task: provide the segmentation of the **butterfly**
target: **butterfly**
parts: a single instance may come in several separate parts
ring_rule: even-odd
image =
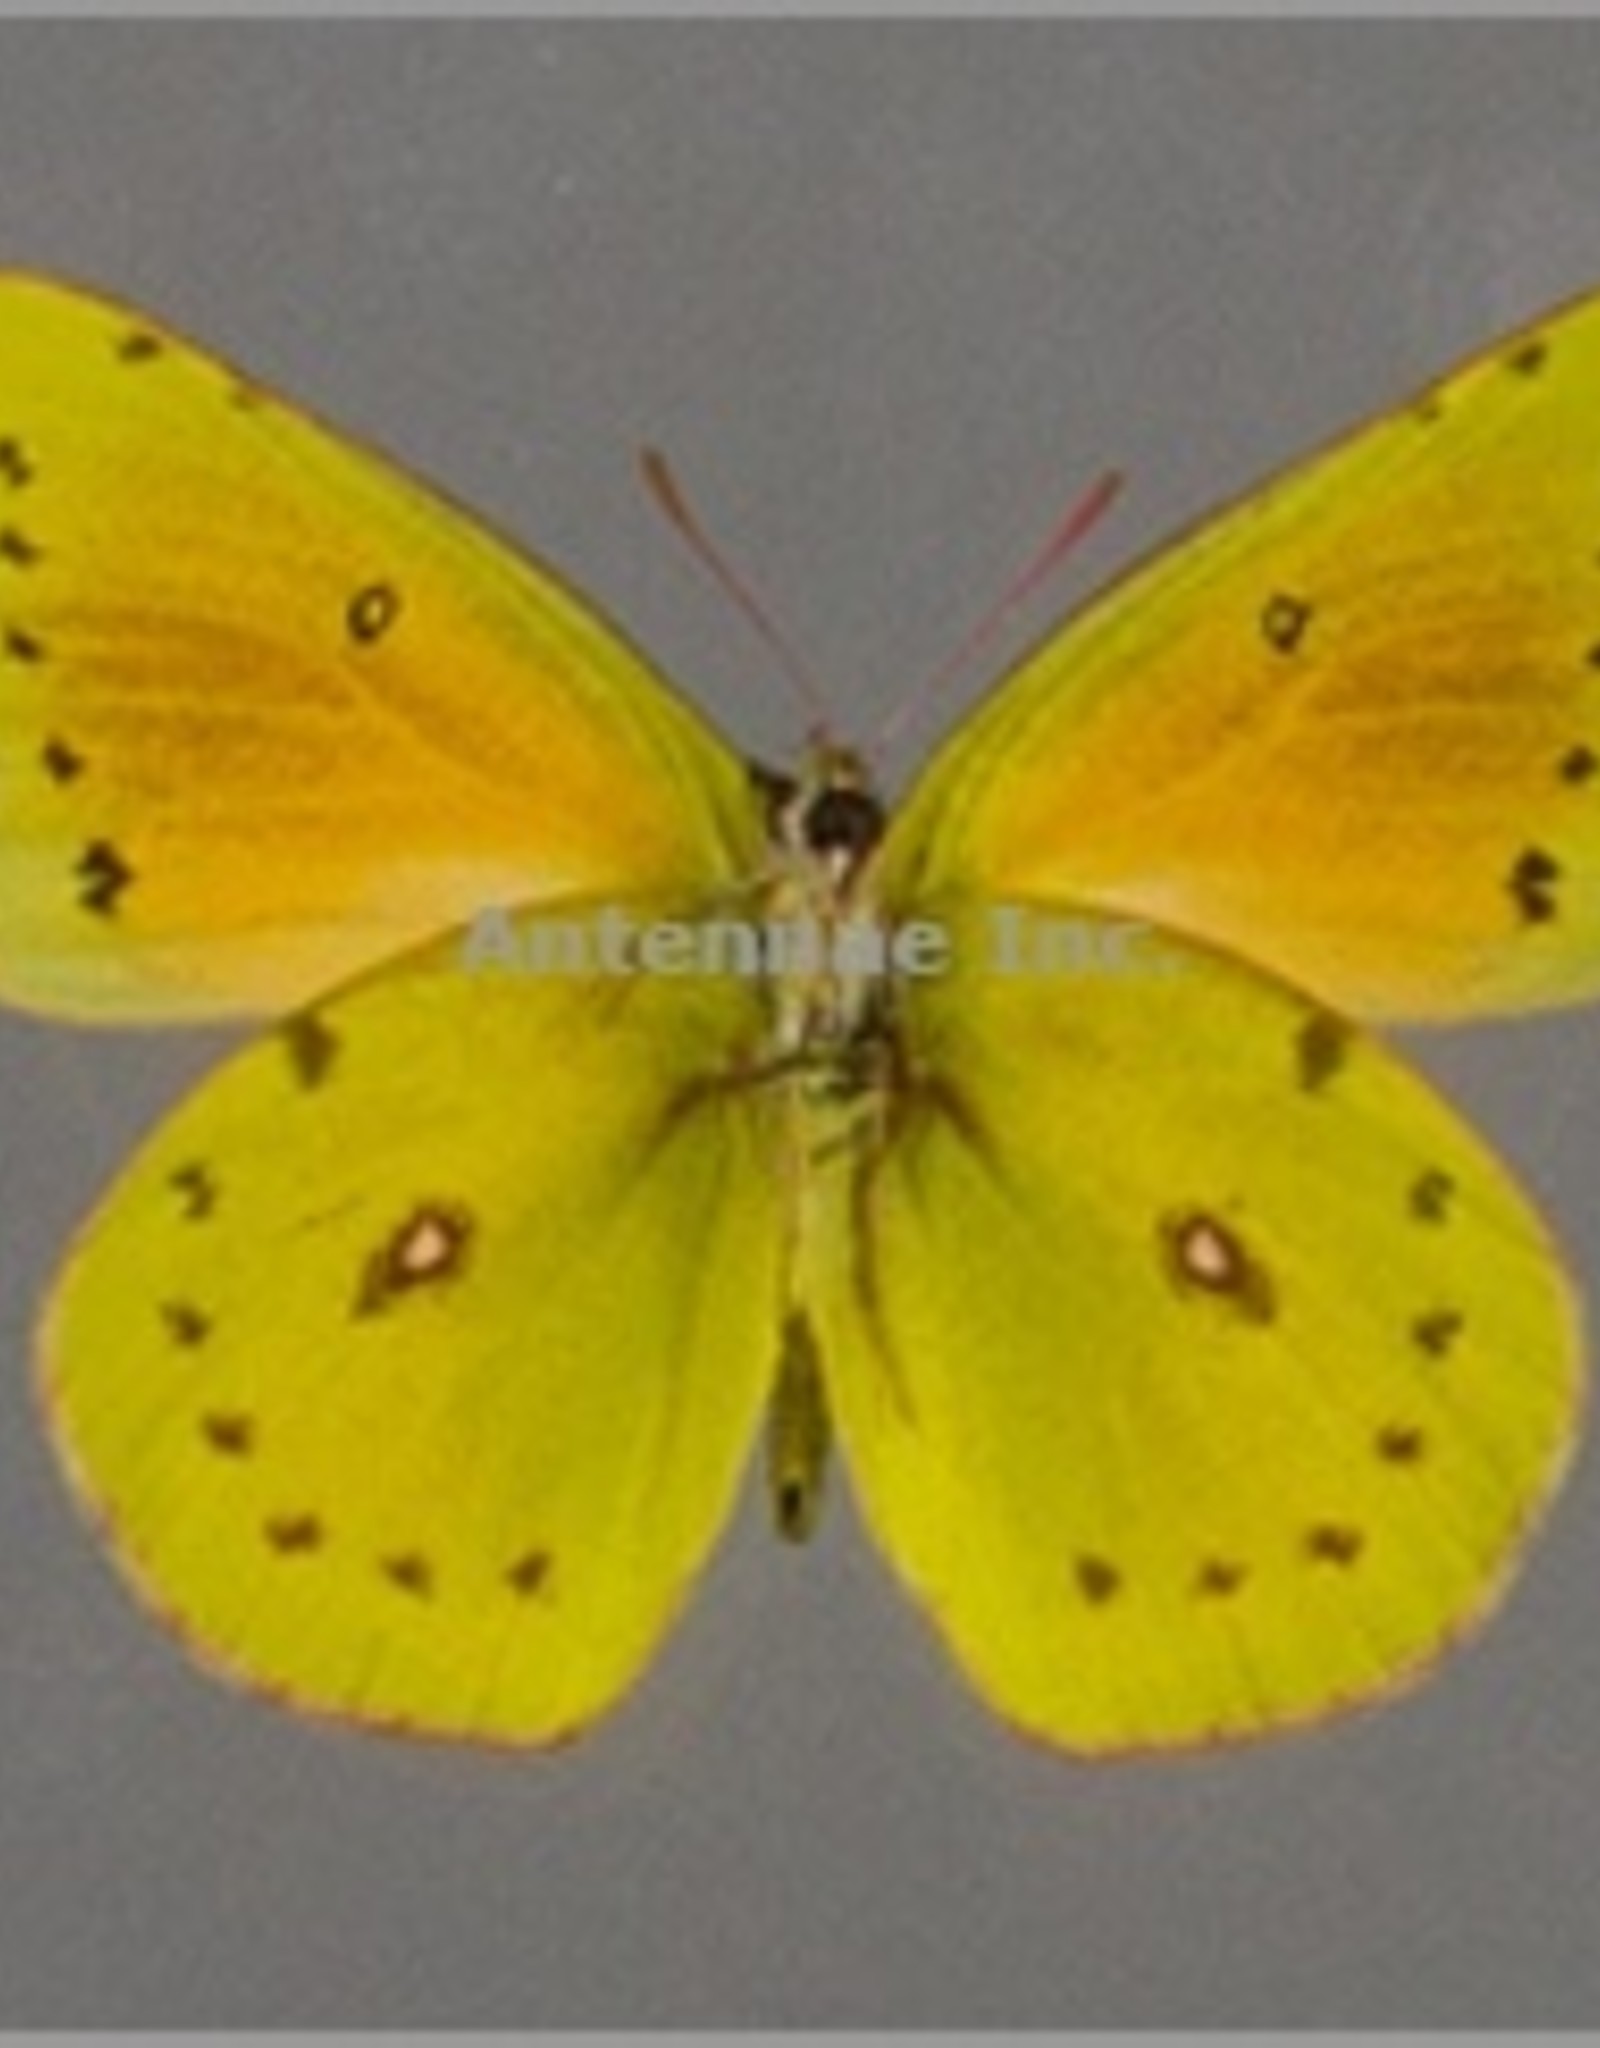
[[[71,1248],[42,1322],[43,1402],[70,1475],[137,1591],[215,1666],[291,1707],[421,1736],[540,1746],[584,1731],[635,1687],[702,1569],[764,1430],[774,1521],[797,1538],[815,1523],[835,1444],[870,1533],[979,1693],[1022,1732],[1086,1756],[1195,1747],[1317,1721],[1414,1678],[1493,1604],[1570,1457],[1580,1412],[1580,1312],[1546,1226],[1490,1148],[1367,1028],[1576,1002],[1600,988],[1600,489],[1589,419],[1600,391],[1600,298],[1555,313],[1201,526],[1044,639],[941,745],[890,818],[858,755],[821,740],[792,775],[746,761],[555,573],[141,313],[51,281],[0,279],[0,994],[83,1024],[272,1019],[148,1138]]]

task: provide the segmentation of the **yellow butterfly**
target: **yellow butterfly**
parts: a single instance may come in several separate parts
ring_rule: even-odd
[[[824,745],[792,780],[744,762],[554,575],[140,314],[37,278],[0,279],[0,989],[18,1004],[91,1022],[286,1016],[155,1131],[71,1252],[43,1329],[45,1398],[70,1469],[140,1591],[225,1670],[289,1703],[411,1733],[545,1745],[585,1728],[633,1685],[704,1564],[766,1416],[776,1521],[806,1532],[835,1430],[871,1531],[982,1694],[1026,1732],[1081,1753],[1196,1745],[1319,1718],[1409,1678],[1487,1608],[1570,1455],[1581,1393],[1576,1305],[1542,1222],[1484,1144],[1351,1019],[1472,1016],[1579,998],[1600,987],[1600,479],[1590,422],[1600,390],[1600,299],[1554,315],[1204,527],[1044,642],[936,756],[889,825],[854,756]]]

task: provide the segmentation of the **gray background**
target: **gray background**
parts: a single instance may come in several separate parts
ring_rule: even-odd
[[[633,453],[657,439],[858,731],[938,663],[1075,491],[1116,462],[1134,487],[1064,581],[1061,596],[1548,300],[1600,280],[1600,25],[548,23],[3,26],[0,30],[0,258],[96,281],[140,300],[423,470],[561,563],[747,746],[790,750],[805,718],[636,487]],[[587,1743],[542,1761],[413,1748],[305,1725],[203,1679],[121,1593],[65,1498],[28,1390],[29,1321],[66,1235],[140,1130],[224,1042],[81,1035],[8,1018],[0,1035],[0,2020],[16,2023],[1561,2024],[1592,2018],[1600,1869],[1600,1497],[1581,1467],[1516,1597],[1481,1643],[1400,1705],[1296,1740],[1184,1763],[1075,1767],[1019,1743],[973,1703],[875,1561],[844,1500],[809,1553],[779,1550],[753,1493],[687,1622],[633,1705]],[[1591,1015],[1429,1040],[1420,1053],[1522,1166],[1591,1282],[1600,1277],[1600,1085]]]

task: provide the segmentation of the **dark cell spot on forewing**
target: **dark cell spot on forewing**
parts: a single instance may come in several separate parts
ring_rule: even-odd
[[[203,1220],[213,1214],[217,1200],[217,1186],[206,1165],[200,1162],[190,1162],[175,1170],[168,1176],[168,1183],[181,1199],[180,1215],[186,1220]]]
[[[1580,743],[1569,749],[1561,758],[1558,771],[1562,781],[1570,785],[1579,786],[1590,782],[1600,768],[1600,755],[1587,745]]]
[[[1277,652],[1287,654],[1294,652],[1301,646],[1313,617],[1313,606],[1305,598],[1278,591],[1269,597],[1261,612],[1261,628],[1266,641]]]
[[[158,1306],[161,1319],[174,1345],[184,1349],[197,1349],[205,1343],[212,1331],[212,1319],[193,1303],[187,1300],[175,1299],[163,1302]]]
[[[1094,1606],[1103,1606],[1115,1598],[1122,1586],[1122,1575],[1115,1565],[1101,1556],[1093,1554],[1081,1554],[1073,1560],[1073,1573],[1078,1589],[1087,1603]]]
[[[23,664],[36,664],[45,660],[45,647],[37,635],[23,628],[12,625],[4,629],[3,638],[0,642],[8,659]]]
[[[1352,1567],[1358,1561],[1365,1546],[1365,1540],[1361,1531],[1351,1525],[1327,1522],[1313,1525],[1306,1530],[1303,1541],[1305,1555],[1313,1562],[1344,1568]]]
[[[1506,366],[1515,374],[1523,376],[1536,376],[1546,366],[1549,354],[1549,343],[1542,337],[1534,336],[1520,343],[1510,350],[1505,357]]]
[[[84,757],[62,738],[51,736],[41,750],[41,762],[47,775],[59,785],[66,785],[78,779],[86,765]]]
[[[531,1598],[546,1590],[553,1570],[553,1559],[548,1551],[534,1548],[517,1559],[505,1570],[505,1582],[512,1592],[519,1597]]]
[[[400,612],[400,595],[393,585],[382,582],[374,582],[353,592],[346,606],[346,621],[350,637],[359,644],[370,644],[378,640],[392,627]]]
[[[435,1574],[430,1561],[420,1553],[414,1551],[386,1556],[380,1560],[380,1568],[385,1578],[398,1590],[417,1599],[430,1599],[435,1591]]]
[[[320,1518],[309,1512],[271,1516],[264,1525],[264,1534],[267,1542],[274,1551],[283,1556],[303,1556],[323,1548],[326,1532]]]
[[[1352,1028],[1342,1019],[1330,1012],[1317,1012],[1302,1024],[1296,1036],[1295,1047],[1299,1085],[1305,1092],[1316,1093],[1341,1072],[1346,1064],[1353,1035]]]
[[[252,1455],[256,1447],[256,1424],[251,1416],[241,1411],[209,1412],[200,1417],[200,1429],[203,1440],[210,1449],[223,1456],[243,1459]]]
[[[1556,919],[1558,912],[1556,885],[1562,880],[1563,872],[1560,863],[1543,848],[1530,847],[1519,855],[1508,876],[1506,886],[1523,921],[1528,924],[1548,923]]]
[[[1233,1309],[1242,1321],[1259,1325],[1271,1324],[1277,1313],[1276,1289],[1270,1272],[1248,1248],[1237,1232],[1215,1215],[1195,1208],[1162,1218],[1158,1234],[1165,1268],[1182,1293],[1214,1298]]]
[[[405,1294],[436,1287],[460,1276],[469,1254],[474,1232],[473,1218],[463,1205],[430,1199],[419,1201],[408,1216],[366,1260],[358,1286],[354,1312],[360,1317],[380,1313]]]
[[[1439,1224],[1447,1221],[1457,1193],[1455,1182],[1443,1169],[1431,1168],[1421,1173],[1411,1186],[1409,1197],[1410,1212],[1417,1221],[1429,1224]]]
[[[299,1085],[308,1090],[316,1088],[325,1080],[340,1050],[341,1042],[337,1034],[314,1011],[305,1011],[286,1019],[279,1029],[288,1053],[294,1076]]]
[[[96,840],[87,846],[72,871],[82,886],[79,892],[79,905],[99,916],[111,918],[118,914],[122,897],[134,879],[133,871],[114,844],[106,840]]]
[[[1453,1349],[1464,1329],[1464,1317],[1458,1310],[1441,1308],[1418,1315],[1411,1327],[1411,1335],[1416,1346],[1430,1357],[1443,1358]]]

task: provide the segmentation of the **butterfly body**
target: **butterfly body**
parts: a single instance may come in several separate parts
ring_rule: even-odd
[[[870,1531],[984,1697],[1027,1733],[1082,1754],[1194,1746],[1313,1721],[1410,1680],[1493,1604],[1570,1459],[1581,1410],[1581,1311],[1543,1220],[1487,1146],[1365,1028],[1385,1015],[1465,1017],[1583,998],[1600,985],[1600,683],[1591,589],[1600,528],[1600,301],[1584,301],[1497,348],[1135,572],[1027,658],[885,816],[856,757],[821,743],[793,780],[752,768],[555,574],[137,312],[37,278],[0,277],[0,983],[13,1002],[93,1023],[264,1014],[274,1021],[151,1134],[72,1248],[43,1322],[43,1398],[70,1472],[136,1588],[216,1665],[286,1704],[416,1734],[538,1746],[586,1728],[624,1696],[658,1648],[727,1517],[763,1421],[777,1526],[807,1534],[835,1439]]]
[[[767,977],[774,1001],[773,1035],[778,1053],[793,1056],[801,1073],[841,1049],[858,1047],[869,1038],[890,949],[873,901],[870,867],[884,831],[885,813],[859,758],[847,750],[821,743],[798,777],[752,766],[751,781],[762,797],[770,846],[771,877],[759,900],[758,916],[763,927],[776,935],[785,958],[780,971]]]

